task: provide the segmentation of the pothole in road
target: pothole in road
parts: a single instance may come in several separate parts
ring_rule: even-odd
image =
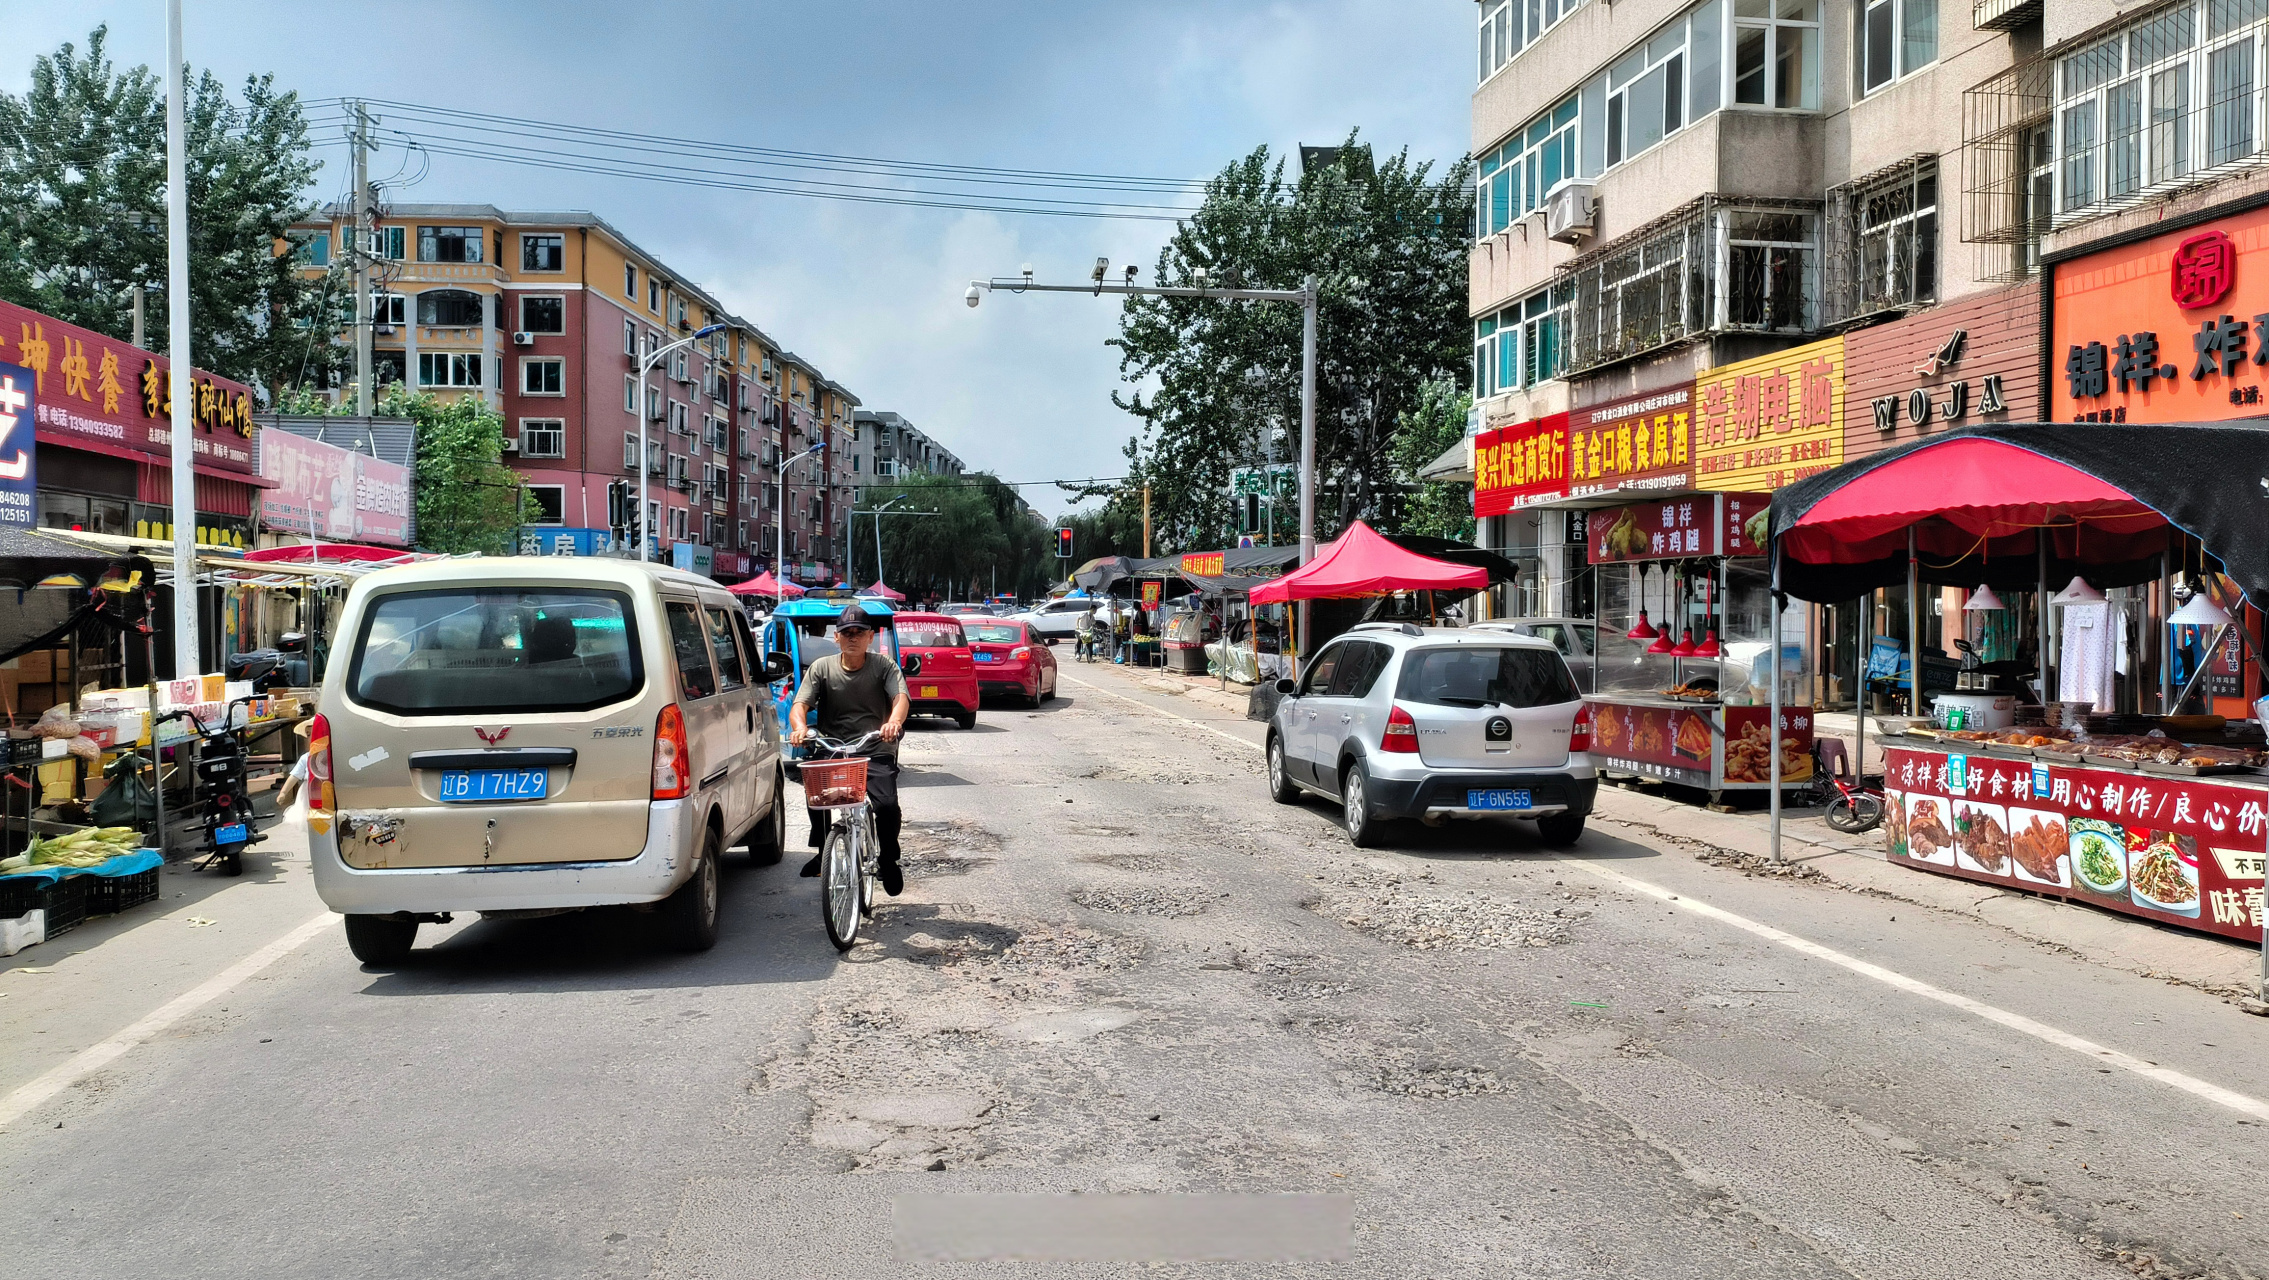
[[[1290,979],[1263,983],[1262,990],[1278,1001],[1299,1001],[1327,999],[1347,994],[1355,988],[1349,983]]]
[[[999,853],[1003,843],[999,835],[970,820],[908,822],[903,827],[901,865],[910,877],[916,878],[961,875],[993,864],[996,859],[977,855]]]
[[[1158,854],[1128,853],[1127,854],[1093,855],[1078,858],[1079,862],[1133,872],[1159,872],[1179,869],[1184,863],[1181,859]]]
[[[1110,888],[1092,887],[1073,890],[1069,896],[1074,903],[1090,909],[1120,914],[1141,915],[1164,918],[1180,918],[1201,914],[1208,905],[1208,896],[1195,890],[1143,886],[1127,888]]]
[[[1501,1094],[1508,1090],[1494,1071],[1481,1067],[1459,1066],[1415,1066],[1400,1064],[1376,1066],[1369,1083],[1374,1091],[1389,1095],[1425,1099],[1440,1099]]]
[[[1589,917],[1590,911],[1577,908],[1536,909],[1471,892],[1455,896],[1431,889],[1414,890],[1394,876],[1360,873],[1348,882],[1330,887],[1304,905],[1313,912],[1389,942],[1421,950],[1545,947],[1569,941],[1574,923]]]
[[[1163,768],[1130,767],[1114,765],[1102,765],[1077,775],[1084,780],[1169,785],[1215,784],[1231,781],[1227,775]]]

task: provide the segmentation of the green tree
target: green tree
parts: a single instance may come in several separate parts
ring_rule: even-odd
[[[519,529],[536,514],[516,473],[502,462],[504,418],[475,395],[445,402],[429,394],[411,394],[396,387],[382,406],[388,415],[411,417],[416,427],[415,499],[418,549],[445,554],[509,554],[516,550]]]
[[[891,512],[879,518],[883,577],[893,587],[914,597],[936,592],[953,599],[997,589],[1032,595],[1049,581],[1042,565],[1049,550],[1045,527],[1010,487],[991,474],[979,472],[958,476],[914,475],[895,485],[864,487],[853,520],[852,564],[863,583],[874,580],[875,518],[865,514],[883,506]]]
[[[155,351],[168,344],[164,81],[146,65],[119,72],[107,54],[107,28],[97,26],[82,50],[69,43],[33,61],[29,87],[21,97],[0,93],[0,297],[123,340],[131,335],[131,287],[145,286],[145,339]],[[189,209],[192,352],[196,365],[263,388],[325,375],[341,367],[345,351],[319,336],[338,332],[350,305],[337,270],[314,280],[301,278],[290,255],[276,252],[290,224],[310,210],[307,194],[317,170],[297,94],[277,92],[271,76],[248,77],[235,99],[210,72],[189,76],[185,120]]]
[[[1398,417],[1393,456],[1400,480],[1409,490],[1402,508],[1399,532],[1468,541],[1474,532],[1470,485],[1424,481],[1418,473],[1464,438],[1472,398],[1470,393],[1445,380],[1425,384],[1417,403]]]
[[[1393,527],[1404,487],[1392,447],[1397,426],[1426,383],[1455,377],[1470,360],[1466,311],[1470,162],[1461,159],[1434,178],[1430,163],[1411,163],[1406,150],[1377,163],[1351,133],[1336,162],[1319,166],[1292,183],[1265,146],[1225,168],[1158,257],[1155,279],[1165,285],[1190,286],[1194,267],[1206,267],[1210,283],[1286,289],[1312,274],[1321,280],[1316,420],[1319,537],[1327,538],[1358,517]],[[1126,447],[1130,473],[1114,497],[1151,485],[1155,546],[1162,551],[1224,545],[1234,533],[1228,474],[1236,466],[1298,458],[1302,316],[1294,305],[1171,298],[1128,298],[1117,339],[1125,379],[1155,388],[1113,395],[1142,425]]]

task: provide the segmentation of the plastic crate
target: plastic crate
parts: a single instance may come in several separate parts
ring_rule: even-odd
[[[87,912],[87,881],[93,877],[67,876],[52,882],[46,887],[42,906],[46,912],[45,936],[51,940],[70,930],[85,919]]]
[[[153,868],[147,871],[121,876],[88,876],[79,878],[90,882],[86,890],[85,914],[91,916],[116,914],[159,897],[159,869]]]
[[[867,758],[852,757],[847,759],[807,760],[802,763],[801,771],[807,808],[818,809],[842,808],[864,803],[867,798]]]
[[[11,919],[21,917],[30,911],[44,909],[50,881],[43,876],[13,876],[0,876],[0,918]]]

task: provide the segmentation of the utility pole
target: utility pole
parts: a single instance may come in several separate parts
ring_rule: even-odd
[[[193,442],[195,396],[190,336],[190,274],[186,169],[184,56],[181,0],[168,0],[167,89],[168,266],[170,445],[172,482],[174,679],[190,679],[201,672],[195,537]]]
[[[138,282],[131,287],[131,345],[138,349],[147,349],[145,327],[146,287]]]
[[[1151,494],[1151,486],[1146,482],[1143,488],[1143,556],[1146,560],[1152,557]]]
[[[370,282],[370,264],[374,247],[373,208],[367,166],[369,116],[364,103],[358,100],[353,104],[354,118],[353,156],[355,196],[351,253],[354,287],[356,382],[356,413],[366,419],[373,413],[374,340],[374,318]]]

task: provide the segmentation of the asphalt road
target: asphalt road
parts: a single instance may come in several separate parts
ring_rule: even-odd
[[[877,914],[876,941],[838,959],[820,931],[816,887],[787,864],[727,876],[724,942],[699,958],[658,953],[631,912],[429,928],[412,963],[390,973],[358,968],[284,839],[240,883],[169,873],[166,901],[0,962],[0,1226],[12,1275],[676,1277],[1126,1273],[1109,1263],[901,1262],[915,1218],[900,1197],[1087,1192],[1084,1208],[1176,1204],[1156,1193],[1304,1193],[1349,1215],[1346,1261],[1163,1265],[1162,1274],[2018,1277],[2269,1276],[2269,1025],[2193,990],[2132,976],[1945,912],[1704,861],[1679,835],[1607,810],[1572,855],[1544,851],[1519,824],[1409,829],[1376,854],[1349,849],[1328,805],[1274,806],[1258,781],[1258,727],[1097,667],[1066,665],[1063,698],[1041,711],[987,710],[975,732],[917,731],[906,752],[912,886]],[[1248,1225],[1215,1218],[1142,1247],[1177,1258]],[[978,1237],[1000,1203],[1045,1219],[1049,1201],[946,1201]]]

